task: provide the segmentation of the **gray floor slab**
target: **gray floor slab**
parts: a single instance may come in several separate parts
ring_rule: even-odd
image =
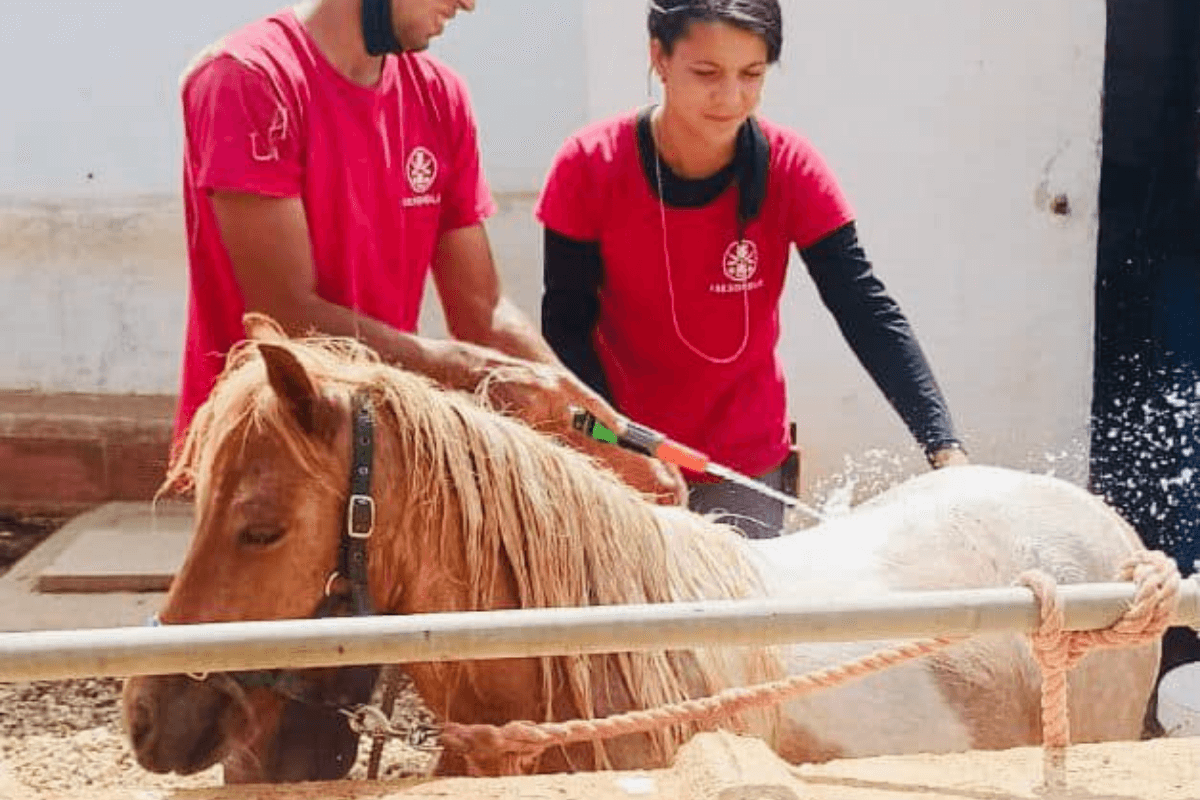
[[[191,524],[191,507],[180,503],[110,503],[70,521],[22,559],[0,580],[0,631],[18,631],[118,627],[142,625],[160,606],[171,575],[182,561]]]

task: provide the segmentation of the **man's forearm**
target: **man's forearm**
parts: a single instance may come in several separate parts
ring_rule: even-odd
[[[288,309],[257,309],[274,317],[291,335],[302,336],[316,333],[357,338],[372,348],[387,362],[426,376],[446,387],[470,391],[474,389],[487,365],[495,360],[495,355],[482,347],[466,343],[437,340],[402,331],[361,313],[314,296],[302,304],[288,304]]]
[[[530,318],[513,303],[506,298],[502,298],[493,312],[491,331],[486,341],[481,343],[514,357],[549,364],[560,365],[560,361],[549,345],[539,333]]]

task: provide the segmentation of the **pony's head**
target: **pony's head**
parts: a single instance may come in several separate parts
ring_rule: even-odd
[[[247,317],[248,340],[231,354],[228,368],[175,455],[163,491],[194,492],[197,517],[190,549],[158,618],[164,624],[303,618],[344,612],[329,577],[338,567],[351,448],[348,386],[330,381],[317,386],[300,353],[271,320]],[[124,690],[126,724],[139,762],[150,771],[192,773],[224,760],[227,782],[319,780],[343,777],[354,762],[358,740],[337,708],[369,700],[375,668],[285,672],[287,687],[281,693],[278,677],[268,674],[131,678]],[[360,349],[354,357],[364,370],[375,361]]]
[[[372,454],[374,532],[367,542],[369,604],[384,614],[651,602],[741,596],[756,589],[735,534],[681,510],[656,507],[601,464],[520,423],[486,409],[476,397],[438,390],[425,378],[385,365],[372,351],[349,339],[290,340],[266,318],[247,318],[248,340],[232,350],[227,368],[196,416],[173,460],[164,490],[187,490],[195,495],[196,521],[190,547],[159,615],[163,624],[309,618],[322,611],[343,581],[329,581],[341,562],[358,428],[356,407],[370,407],[375,431]],[[139,763],[154,771],[196,772],[222,760],[227,782],[328,779],[344,776],[354,761],[357,740],[334,707],[367,702],[373,673],[360,669],[287,672],[289,691],[238,675],[140,677],[129,680],[123,693],[126,722]],[[680,699],[721,680],[685,667],[663,654],[624,654],[607,661],[592,659],[527,659],[490,669],[487,664],[412,665],[410,671],[421,697],[443,718],[476,723],[581,716]]]

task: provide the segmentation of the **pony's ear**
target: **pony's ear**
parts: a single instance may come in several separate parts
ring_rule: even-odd
[[[315,384],[301,363],[288,347],[259,340],[256,345],[264,360],[270,385],[285,407],[293,416],[304,431],[311,434],[316,432],[316,422],[319,397]]]
[[[281,326],[270,316],[257,312],[248,312],[243,315],[243,327],[248,339],[261,342],[274,342],[287,341],[289,337]]]

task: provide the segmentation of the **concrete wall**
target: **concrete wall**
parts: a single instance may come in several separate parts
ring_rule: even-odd
[[[1089,399],[1099,124],[1105,14],[1102,0],[1010,0],[1002,5],[975,0],[854,0],[822,5],[784,0],[788,36],[783,65],[770,76],[764,112],[807,133],[829,158],[858,209],[864,241],[882,276],[912,318],[973,450],[983,460],[1044,467],[1043,453],[1083,452]],[[183,314],[185,270],[177,190],[180,142],[176,79],[193,52],[223,32],[275,8],[276,0],[214,0],[189,7],[136,0],[97,4],[51,0],[10,9],[0,30],[0,69],[6,74],[0,130],[0,332],[9,346],[0,351],[0,389],[155,394],[175,391]],[[481,123],[485,163],[503,208],[490,227],[511,294],[535,316],[540,286],[539,236],[529,211],[551,156],[567,132],[587,121],[648,100],[643,0],[502,0],[454,22],[434,49],[468,77]],[[839,470],[843,459],[877,447],[916,457],[908,435],[853,359],[798,263],[786,296],[785,356],[812,480]],[[439,333],[440,316],[430,302],[422,328]],[[1071,206],[1065,217],[1050,213],[1050,200],[1062,194]]]

